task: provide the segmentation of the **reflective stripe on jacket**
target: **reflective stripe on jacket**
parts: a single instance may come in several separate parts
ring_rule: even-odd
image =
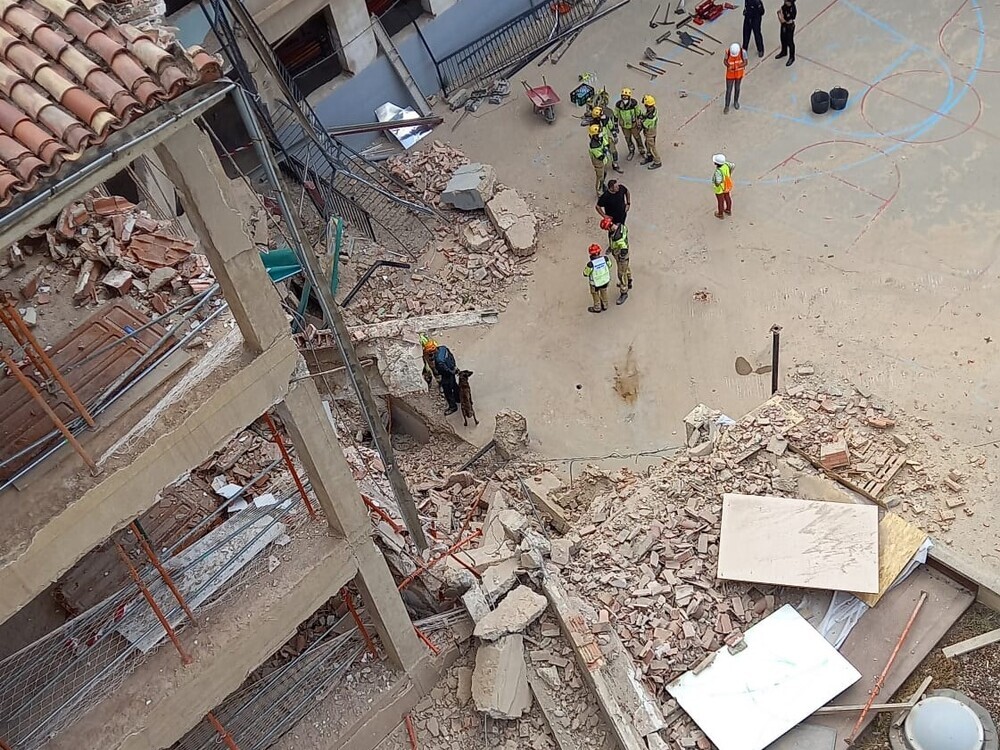
[[[742,50],[739,55],[733,56],[727,51],[724,61],[726,66],[726,80],[738,80],[744,77],[747,61],[745,54]]]
[[[615,108],[615,113],[621,127],[626,130],[631,130],[637,123],[640,113],[636,99],[623,100],[618,101]]]
[[[611,278],[610,261],[604,256],[600,256],[589,261],[585,269],[584,273],[589,279],[592,286],[598,288],[610,284]]]

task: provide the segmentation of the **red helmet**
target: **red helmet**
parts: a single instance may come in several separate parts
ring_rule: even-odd
[[[610,217],[605,217],[601,219],[600,226],[601,229],[607,231],[612,227],[613,222]]]
[[[601,246],[597,244],[592,244],[589,248],[589,256],[593,257],[601,254],[602,250]]]

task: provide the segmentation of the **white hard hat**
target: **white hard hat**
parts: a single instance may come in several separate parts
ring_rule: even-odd
[[[726,163],[726,159],[725,155],[720,153],[713,156],[713,163],[720,166]]]
[[[741,51],[741,46],[737,43],[733,43],[730,48],[730,55],[735,56],[739,55]]]

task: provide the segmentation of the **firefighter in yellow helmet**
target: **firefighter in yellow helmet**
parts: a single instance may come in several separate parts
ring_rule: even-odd
[[[607,138],[609,146],[609,152],[611,159],[611,166],[614,171],[622,173],[618,160],[618,154],[616,145],[618,137],[618,126],[617,121],[606,108],[599,106],[594,106],[591,111],[591,123],[600,125]]]
[[[654,97],[650,95],[645,95],[642,101],[644,108],[640,120],[640,124],[644,138],[646,148],[648,153],[641,163],[648,164],[648,169],[657,169],[661,167],[662,163],[656,147],[656,132],[658,121],[658,114]]]
[[[634,98],[632,88],[624,87],[621,92],[621,97],[615,105],[615,116],[624,135],[625,141],[629,149],[627,160],[632,160],[638,148],[640,159],[645,159],[646,152],[642,137],[642,132],[640,124],[640,117],[642,110],[638,101]]]
[[[595,123],[590,125],[588,129],[589,141],[589,151],[596,178],[596,189],[597,195],[601,195],[604,190],[606,170],[610,159],[609,139],[600,124]]]
[[[429,390],[436,380],[440,391],[441,389],[440,376],[437,371],[434,361],[434,359],[438,346],[435,340],[421,333],[419,340],[422,350],[423,367],[422,374]]]

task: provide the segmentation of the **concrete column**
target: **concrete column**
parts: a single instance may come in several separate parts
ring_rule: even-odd
[[[412,672],[420,660],[429,655],[429,649],[417,636],[396,586],[383,556],[372,540],[368,539],[356,549],[358,572],[355,582],[364,599],[366,611],[372,618],[373,623],[390,660],[406,672]]]
[[[334,533],[353,540],[370,537],[370,523],[353,476],[331,423],[327,416],[320,396],[312,379],[307,379],[292,384],[283,403],[277,407],[283,420],[319,502]]]
[[[435,16],[439,15],[450,8],[455,5],[457,0],[421,0],[421,5],[425,11]]]
[[[236,202],[229,191],[230,182],[223,171],[209,137],[193,124],[181,130],[156,149],[156,153],[181,198],[185,214],[197,231],[200,241],[200,249],[209,259],[212,269],[249,348],[256,354],[264,351],[280,338],[289,336],[289,325],[276,291],[259,258],[258,250],[247,236]]]
[[[377,41],[370,27],[371,21],[365,0],[330,0],[329,8],[337,38],[344,47],[342,53],[344,68],[353,73],[358,73],[376,58],[378,52]]]

